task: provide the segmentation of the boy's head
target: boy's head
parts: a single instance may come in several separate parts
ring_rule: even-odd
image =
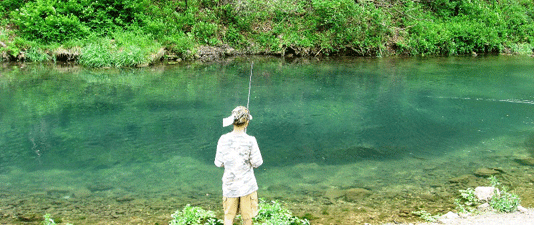
[[[238,106],[232,111],[232,115],[234,119],[233,124],[233,125],[238,126],[242,126],[247,125],[250,120],[252,120],[252,115],[251,117],[250,112],[246,107],[242,106]]]

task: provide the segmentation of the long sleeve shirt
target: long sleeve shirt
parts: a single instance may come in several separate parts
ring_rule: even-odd
[[[224,197],[238,197],[245,196],[259,189],[254,174],[253,168],[256,168],[262,165],[263,161],[256,139],[254,136],[247,135],[246,133],[234,133],[230,132],[221,136],[218,142],[216,155],[214,163],[218,167],[224,167],[224,173],[222,179],[223,186],[222,187]]]

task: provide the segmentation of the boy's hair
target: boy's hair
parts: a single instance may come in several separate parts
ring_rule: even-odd
[[[234,115],[234,120],[233,125],[238,126],[243,126],[252,119],[252,115],[251,117],[250,112],[246,107],[242,106],[237,106],[232,112],[233,117]]]

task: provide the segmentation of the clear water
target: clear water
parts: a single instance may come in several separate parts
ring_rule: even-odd
[[[254,118],[247,132],[257,137],[265,164],[256,170],[261,197],[286,201],[298,215],[311,214],[316,221],[335,216],[324,211],[339,206],[354,208],[338,191],[361,187],[372,192],[365,200],[367,212],[384,207],[397,208],[396,204],[412,207],[420,203],[404,204],[399,195],[450,191],[456,188],[447,181],[484,167],[505,169],[508,173],[503,178],[513,187],[528,187],[528,176],[533,167],[517,163],[518,159],[532,157],[534,141],[534,62],[532,58],[494,56],[490,57],[429,58],[343,59],[320,61],[300,59],[292,62],[269,58],[256,58],[254,64],[250,108]],[[30,214],[54,213],[67,222],[82,223],[117,220],[132,222],[142,217],[149,221],[167,222],[171,213],[189,203],[220,211],[221,180],[222,170],[213,165],[216,143],[220,135],[231,130],[222,126],[222,121],[236,105],[247,105],[250,60],[236,59],[223,63],[156,66],[139,69],[114,69],[92,70],[78,67],[4,64],[0,71],[0,191],[2,196],[0,221],[22,221]],[[138,211],[94,213],[90,210],[106,211],[100,205],[103,201],[115,208],[142,208]],[[451,206],[451,195],[437,195],[432,201]],[[532,204],[532,192],[525,191],[523,195],[525,204]],[[355,215],[366,214],[353,210],[342,210]]]

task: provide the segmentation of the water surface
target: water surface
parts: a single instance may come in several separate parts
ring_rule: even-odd
[[[488,57],[352,59],[286,61],[272,58],[255,58],[250,103],[253,119],[247,133],[257,137],[265,164],[256,170],[260,197],[282,200],[300,216],[306,216],[316,223],[332,222],[338,224],[400,221],[414,219],[404,213],[426,207],[430,211],[450,210],[458,189],[486,183],[486,179],[472,175],[479,168],[500,168],[506,172],[497,176],[521,195],[524,205],[533,207],[532,177],[533,167],[519,162],[534,155],[534,62],[532,58],[492,56]],[[2,196],[0,222],[36,221],[47,212],[70,223],[132,224],[165,223],[174,211],[188,204],[198,205],[221,213],[220,203],[222,170],[212,165],[219,136],[231,130],[222,126],[222,121],[236,105],[247,105],[251,59],[237,59],[222,63],[163,65],[139,69],[86,69],[73,66],[55,66],[4,64],[0,71],[0,188]],[[465,182],[453,180],[464,175],[471,175]],[[352,197],[353,190],[366,192]]]

